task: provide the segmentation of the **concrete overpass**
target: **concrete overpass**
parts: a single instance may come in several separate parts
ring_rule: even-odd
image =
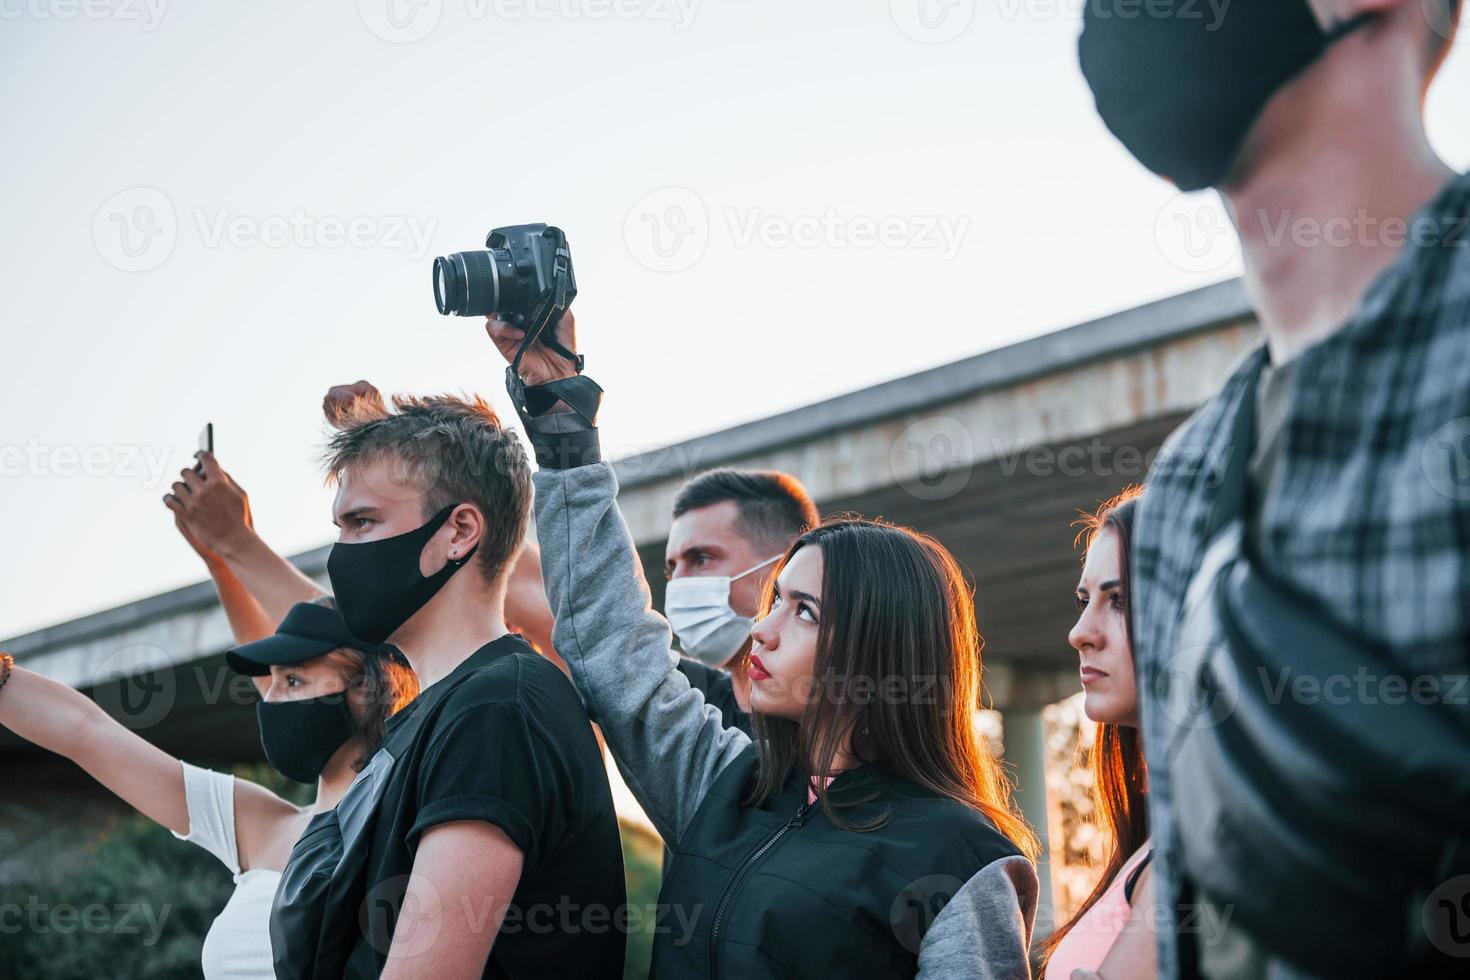
[[[808,485],[824,514],[852,511],[886,518],[936,535],[974,575],[990,705],[1005,716],[1005,754],[1018,777],[1022,804],[1038,831],[1046,829],[1040,709],[1079,690],[1074,656],[1065,639],[1075,615],[1070,598],[1079,565],[1071,525],[1078,512],[1141,480],[1164,437],[1221,382],[1235,359],[1258,342],[1258,329],[1238,283],[1232,280],[615,463],[622,483],[620,502],[639,546],[656,604],[662,605],[662,555],[673,499],[681,483],[697,471],[719,465],[776,468],[794,473]],[[210,584],[202,583],[1,642],[29,667],[82,689],[161,746],[194,761],[225,764],[261,759],[250,686],[232,679],[222,662],[230,631]],[[0,881],[37,859],[57,853],[55,837],[109,807],[76,769],[0,733],[0,770],[8,773],[0,803]],[[293,558],[306,573],[325,582],[326,546]]]

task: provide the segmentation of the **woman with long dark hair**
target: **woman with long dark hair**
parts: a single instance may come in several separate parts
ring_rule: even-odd
[[[1035,838],[1012,806],[1006,781],[975,728],[981,683],[980,643],[970,589],[954,559],[934,538],[863,518],[831,521],[797,538],[778,564],[753,630],[749,666],[754,737],[723,725],[719,711],[679,672],[668,623],[652,609],[637,550],[616,504],[617,480],[612,466],[600,460],[590,416],[565,412],[527,417],[526,430],[537,450],[536,513],[545,583],[555,616],[555,641],[627,781],[674,854],[660,898],[651,972],[653,978],[1030,977],[1028,947],[1037,891]],[[538,344],[519,365],[527,383],[553,382],[574,372]],[[524,336],[518,327],[492,318],[488,332],[509,360]],[[568,316],[558,333],[563,347],[575,350]]]
[[[1047,980],[1070,980],[1074,970],[1101,971],[1110,980],[1153,976],[1153,938],[1144,925],[1145,916],[1134,919],[1130,910],[1148,906],[1147,864],[1151,850],[1146,800],[1147,774],[1140,735],[1139,702],[1133,659],[1130,601],[1129,547],[1136,504],[1142,488],[1129,488],[1082,518],[1079,540],[1086,540],[1084,565],[1075,596],[1079,617],[1068,638],[1079,654],[1085,713],[1096,725],[1091,758],[1099,830],[1106,842],[1107,855],[1099,881],[1074,915],[1043,942]]]

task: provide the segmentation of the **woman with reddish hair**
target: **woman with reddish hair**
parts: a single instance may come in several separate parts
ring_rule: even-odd
[[[1145,914],[1151,894],[1147,869],[1151,848],[1146,796],[1147,774],[1140,734],[1139,701],[1134,668],[1130,608],[1129,546],[1136,503],[1143,490],[1134,486],[1082,518],[1085,559],[1075,598],[1079,616],[1068,638],[1079,656],[1085,715],[1097,725],[1091,759],[1098,820],[1109,851],[1101,877],[1078,911],[1043,943],[1046,980],[1071,980],[1077,970],[1084,976],[1100,974],[1108,980],[1154,977],[1155,973],[1154,939]]]

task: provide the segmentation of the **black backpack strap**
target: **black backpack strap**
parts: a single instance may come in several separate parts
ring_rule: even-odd
[[[1256,405],[1260,380],[1268,359],[1263,350],[1258,356],[1258,363],[1249,370],[1241,382],[1237,408],[1230,424],[1230,438],[1225,450],[1224,465],[1215,471],[1219,485],[1212,510],[1211,524],[1207,540],[1212,539],[1231,521],[1245,512],[1250,501],[1249,466],[1255,439]]]
[[[1131,905],[1133,901],[1133,894],[1138,880],[1151,861],[1154,853],[1151,847],[1140,861],[1130,872],[1126,878],[1124,884],[1125,900]]]

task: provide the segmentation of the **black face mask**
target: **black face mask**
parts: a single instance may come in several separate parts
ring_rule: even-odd
[[[344,693],[319,698],[277,702],[261,701],[256,705],[263,749],[270,765],[287,778],[307,784],[316,782],[329,759],[358,730]]]
[[[1080,63],[1104,123],[1141,164],[1188,192],[1218,185],[1225,179],[1250,129],[1272,96],[1336,42],[1377,15],[1362,15],[1323,32],[1306,0],[1223,0],[1223,5],[1174,3],[1151,17],[1148,3],[1140,8],[1119,0],[1088,0],[1079,47]]]
[[[448,561],[438,572],[426,577],[420,573],[420,560],[424,547],[458,505],[446,507],[417,529],[386,539],[363,543],[334,545],[328,558],[327,569],[338,606],[352,635],[368,643],[381,643],[435,596],[452,575],[471,558],[478,546],[462,557]]]

